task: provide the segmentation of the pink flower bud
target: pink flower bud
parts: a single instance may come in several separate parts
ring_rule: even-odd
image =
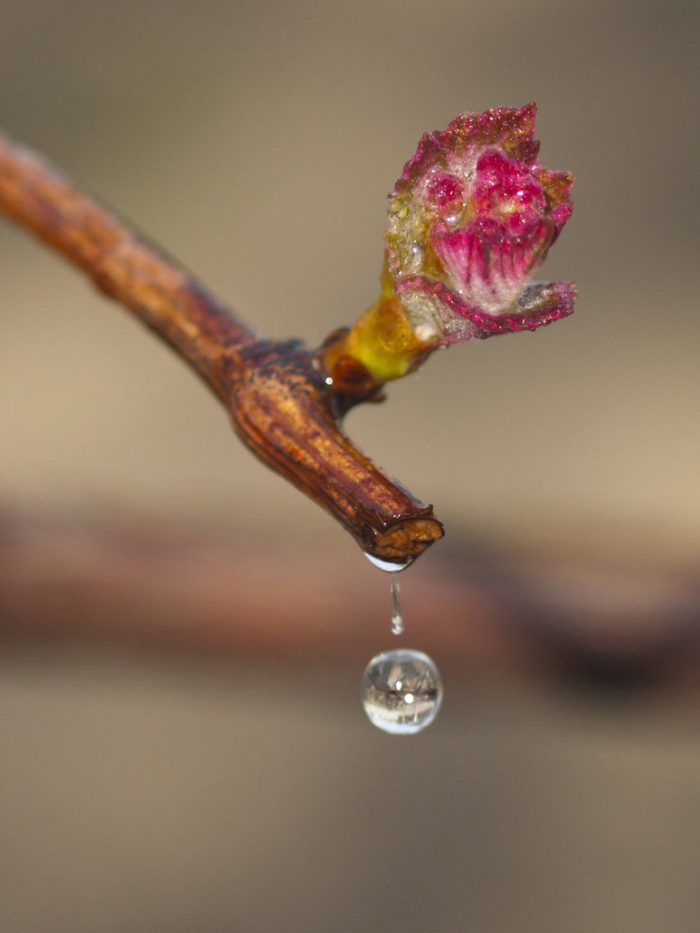
[[[572,213],[569,190],[574,179],[569,173],[551,171],[534,162],[540,145],[533,138],[536,107],[530,103],[519,109],[498,108],[479,114],[461,114],[444,130],[425,135],[397,182],[389,204],[390,225],[387,234],[387,271],[417,335],[428,343],[445,344],[507,332],[533,329],[572,313],[576,290],[570,282],[528,284],[532,272],[542,262]]]

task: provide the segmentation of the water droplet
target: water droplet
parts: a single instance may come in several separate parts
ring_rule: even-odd
[[[404,562],[398,561],[392,561],[379,558],[364,551],[364,556],[375,566],[384,572],[395,573],[399,572],[407,568],[413,562],[412,558]]]
[[[400,589],[396,574],[392,574],[391,581],[392,610],[391,619],[391,628],[392,634],[397,635],[403,634],[405,627],[400,602]]]
[[[416,274],[421,270],[424,256],[424,252],[419,243],[413,243],[410,249],[409,262],[409,270],[412,274]]]
[[[381,730],[393,734],[413,734],[427,727],[436,717],[442,703],[442,683],[437,667],[429,656],[422,652],[410,649],[398,649],[379,654],[369,662],[362,679],[362,700],[365,711],[371,722]]]

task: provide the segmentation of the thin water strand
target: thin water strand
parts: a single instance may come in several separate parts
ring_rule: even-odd
[[[392,610],[391,617],[391,632],[395,635],[400,635],[404,633],[405,628],[400,601],[400,585],[398,580],[396,574],[392,574],[391,581]]]

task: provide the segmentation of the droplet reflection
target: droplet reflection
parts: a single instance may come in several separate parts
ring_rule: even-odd
[[[365,711],[371,722],[380,729],[390,734],[414,734],[427,727],[436,717],[442,701],[442,687],[440,675],[435,664],[429,656],[422,652],[410,649],[400,649],[379,654],[369,662],[362,679],[362,700]]]

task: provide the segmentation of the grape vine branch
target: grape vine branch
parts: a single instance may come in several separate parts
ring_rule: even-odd
[[[274,342],[259,336],[194,277],[103,206],[87,196],[40,157],[0,135],[0,209],[80,268],[102,292],[127,307],[192,366],[228,410],[235,430],[246,446],[261,460],[333,515],[369,555],[400,566],[412,561],[443,535],[443,527],[428,507],[381,472],[341,430],[343,416],[357,403],[382,401],[384,383],[412,372],[436,349],[458,342],[537,328],[572,313],[575,293],[571,283],[528,284],[530,273],[542,261],[571,214],[569,173],[551,171],[534,162],[539,148],[533,136],[536,108],[531,103],[519,109],[502,108],[458,117],[444,130],[425,135],[395,186],[389,205],[389,218],[380,296],[352,327],[334,331],[318,350],[307,349],[300,340]]]
[[[372,395],[369,385],[362,386],[362,396],[327,384],[317,356],[297,341],[274,343],[259,337],[203,285],[105,209],[86,196],[37,156],[0,138],[0,208],[80,267],[102,291],[130,309],[193,367],[228,410],[240,439],[262,460],[330,512],[351,533],[366,552],[388,560],[403,561],[417,556],[443,533],[441,526],[427,507],[386,477],[339,429],[340,416],[359,398]]]

